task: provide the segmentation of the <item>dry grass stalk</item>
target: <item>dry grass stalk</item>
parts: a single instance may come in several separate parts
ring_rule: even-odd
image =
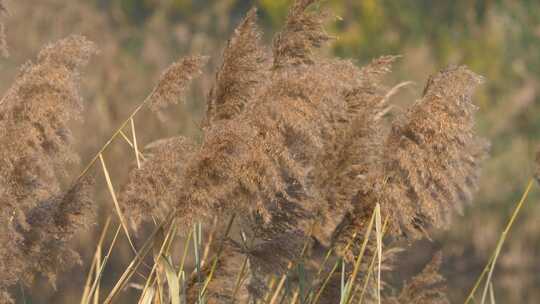
[[[465,304],[467,304],[474,300],[477,290],[487,274],[484,290],[482,296],[482,302],[485,301],[488,287],[491,282],[492,277],[494,269],[496,265],[498,257],[513,225],[523,207],[530,192],[534,184],[534,180],[530,179],[523,193],[521,198],[515,207],[509,219],[507,224],[498,241],[497,245],[488,262],[479,276],[475,284],[472,288],[470,292],[465,301]]]

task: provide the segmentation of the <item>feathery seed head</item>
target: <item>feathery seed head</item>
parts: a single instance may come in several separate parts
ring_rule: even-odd
[[[202,73],[202,66],[206,63],[207,58],[203,56],[188,56],[174,63],[165,70],[161,76],[150,97],[149,104],[150,107],[153,111],[158,112],[163,109],[172,104],[176,104],[183,99],[186,91],[192,79]]]
[[[24,66],[13,85],[0,101],[0,185],[0,278],[0,291],[4,292],[7,288],[19,280],[29,284],[36,272],[41,272],[53,280],[57,270],[76,260],[76,254],[65,245],[77,231],[86,226],[86,221],[92,221],[94,212],[87,194],[91,185],[85,179],[64,194],[60,190],[60,180],[65,174],[65,163],[76,161],[77,157],[72,148],[72,140],[68,122],[73,119],[80,119],[82,104],[78,92],[78,71],[96,51],[94,44],[80,36],[71,36],[48,46],[40,52],[36,63],[29,63]]]

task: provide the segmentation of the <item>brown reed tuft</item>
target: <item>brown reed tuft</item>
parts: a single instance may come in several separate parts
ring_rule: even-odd
[[[182,98],[192,79],[201,73],[201,69],[206,61],[206,58],[201,56],[191,56],[183,58],[177,62],[174,63],[164,71],[159,80],[150,97],[149,105],[152,110],[157,112],[164,109],[169,105],[178,103]]]
[[[318,48],[330,38],[324,30],[323,23],[323,15],[308,11],[308,7],[319,1],[313,0],[299,0],[294,2],[290,10],[284,27],[280,33],[275,37],[273,45],[274,63],[274,67],[280,67],[288,65],[295,65],[305,63],[313,63],[313,48]]]
[[[123,202],[124,213],[137,227],[141,220],[151,215],[158,218],[162,218],[176,202],[177,192],[186,181],[183,178],[183,172],[193,156],[196,150],[196,144],[189,139],[180,136],[175,138],[163,139],[148,145],[144,154],[149,157],[142,164],[140,169],[132,171],[127,184],[120,197],[120,201]]]
[[[29,284],[35,272],[41,272],[53,280],[57,270],[70,264],[76,255],[65,246],[74,234],[93,220],[93,208],[88,196],[90,185],[85,179],[64,194],[60,189],[61,181],[65,174],[65,165],[79,159],[72,149],[72,138],[68,123],[75,119],[80,120],[82,105],[78,90],[79,70],[96,51],[95,45],[81,36],[72,36],[45,47],[39,54],[36,63],[29,62],[22,68],[13,85],[0,101],[0,196],[1,213],[0,218],[0,273],[1,278],[0,289],[5,294],[7,288],[18,281]]]
[[[259,87],[268,75],[268,70],[266,65],[268,64],[267,52],[261,44],[261,33],[256,24],[257,18],[257,11],[253,7],[244,19],[235,30],[223,53],[223,61],[216,74],[216,83],[210,92],[207,107],[206,125],[211,124],[214,120],[229,119],[240,113],[248,102],[254,99]]]
[[[411,240],[428,234],[429,229],[447,226],[453,210],[471,199],[479,172],[479,164],[485,153],[485,144],[474,132],[474,106],[471,101],[472,91],[481,79],[464,67],[446,69],[430,80],[421,99],[412,106],[404,119],[389,124],[384,117],[393,90],[381,84],[396,56],[381,57],[361,69],[348,60],[316,58],[313,51],[328,39],[322,26],[322,16],[309,10],[313,0],[296,0],[284,26],[273,42],[273,66],[266,66],[264,52],[259,45],[260,35],[255,27],[255,12],[251,10],[238,27],[224,52],[223,64],[216,73],[216,83],[210,95],[202,144],[186,146],[186,139],[176,139],[174,144],[166,145],[140,169],[134,172],[120,201],[136,221],[149,214],[160,215],[175,210],[186,227],[195,219],[221,217],[234,213],[257,245],[242,249],[249,259],[249,280],[241,287],[256,299],[262,297],[266,291],[263,283],[266,275],[278,276],[286,272],[286,264],[297,257],[306,238],[313,249],[337,246],[337,253],[349,263],[355,260],[361,242],[354,240],[352,247],[345,246],[357,232],[364,232],[377,204],[381,204],[384,216],[389,216],[391,235],[405,235]],[[269,250],[276,247],[276,240],[288,244],[280,250]],[[365,256],[372,257],[376,250],[370,245]],[[230,288],[217,284],[212,287],[221,290]],[[237,248],[228,247],[230,257]],[[217,278],[228,275],[218,271]]]
[[[3,22],[0,22],[0,55],[3,57],[8,57],[9,53],[7,44],[6,39],[5,26]],[[7,14],[7,9],[4,4],[3,1],[0,1],[0,18]]]
[[[413,277],[410,281],[405,283],[400,293],[397,297],[389,298],[387,302],[389,304],[407,303],[430,304],[449,304],[450,302],[446,295],[446,281],[439,271],[442,261],[442,256],[441,252],[438,252],[419,274]]]
[[[487,144],[474,133],[474,114],[476,107],[471,101],[473,90],[483,79],[464,67],[452,67],[441,72],[429,80],[421,100],[415,103],[410,110],[404,123],[394,123],[392,130],[385,143],[382,174],[376,175],[378,185],[373,188],[378,194],[384,211],[394,219],[396,232],[412,236],[422,236],[431,228],[445,228],[449,223],[453,210],[461,210],[463,203],[470,202],[476,187],[480,163],[486,154]]]
[[[236,283],[236,279],[244,261],[245,256],[238,244],[230,240],[224,240],[222,255],[221,255],[205,294],[205,302],[209,304],[230,303],[248,303],[249,295],[245,288],[240,288],[237,292],[233,300],[233,295]],[[187,303],[197,303],[199,292],[204,286],[204,282],[198,282],[198,277],[194,276],[188,281],[187,292]],[[208,276],[210,270],[208,267],[202,271],[205,276]],[[249,280],[249,278],[244,278],[244,280]],[[249,269],[249,265],[245,266]]]

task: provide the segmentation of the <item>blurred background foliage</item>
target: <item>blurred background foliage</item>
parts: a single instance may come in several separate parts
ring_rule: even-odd
[[[411,259],[426,257],[428,251],[442,248],[446,257],[444,270],[449,280],[452,300],[461,301],[493,249],[507,219],[531,174],[534,149],[540,140],[540,102],[538,93],[540,77],[540,2],[535,0],[465,0],[443,1],[419,0],[326,0],[316,9],[330,11],[328,30],[337,38],[324,52],[355,60],[361,65],[381,55],[398,54],[402,56],[388,82],[393,83],[411,79],[416,85],[398,95],[394,102],[399,116],[400,104],[412,103],[420,94],[429,75],[450,64],[465,64],[487,79],[476,95],[479,112],[478,128],[491,142],[491,156],[485,163],[481,188],[474,205],[467,208],[463,217],[456,217],[452,230],[438,233],[431,242],[413,245],[416,249],[409,253]],[[85,122],[79,127],[80,151],[84,162],[97,151],[113,130],[148,93],[162,70],[180,55],[199,53],[212,56],[206,75],[196,82],[188,102],[169,111],[163,121],[145,113],[137,119],[141,144],[178,133],[198,136],[199,124],[204,108],[205,94],[213,81],[212,68],[219,64],[219,54],[233,28],[252,5],[259,7],[260,22],[268,41],[283,22],[291,0],[219,0],[32,0],[18,1],[7,1],[10,14],[6,21],[11,57],[1,60],[2,71],[0,87],[4,90],[9,86],[20,65],[34,56],[44,44],[72,33],[81,33],[96,41],[102,51],[82,78],[87,107]],[[539,195],[536,190],[511,235],[495,275],[497,296],[502,303],[534,303],[540,296],[540,264],[536,261],[540,253]],[[88,265],[84,264],[59,284],[60,292],[53,293],[46,284],[38,288],[41,299],[51,303],[71,303],[77,296]],[[121,142],[105,155],[116,173],[115,182],[120,189],[128,168],[133,165],[130,152]],[[96,242],[99,225],[95,231],[76,242],[85,261],[89,261]],[[105,210],[111,206],[106,192],[99,194],[99,202]],[[126,262],[120,256],[114,257],[116,266]],[[124,251],[127,257],[130,251],[126,245]]]

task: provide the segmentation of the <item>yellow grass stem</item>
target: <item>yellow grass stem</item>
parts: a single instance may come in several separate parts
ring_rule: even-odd
[[[366,276],[367,276],[364,282],[364,284],[361,292],[359,302],[357,303],[361,304],[365,295],[366,290],[367,292],[367,287],[376,261],[378,256],[374,255],[371,260]],[[386,233],[389,221],[389,216],[386,216],[385,219],[382,230],[382,236],[383,238]],[[381,265],[378,266],[381,267]],[[352,298],[351,301],[352,303]]]
[[[270,304],[275,304],[282,289],[286,279],[286,274],[283,274],[281,278],[275,291],[269,303]],[[287,269],[287,271],[292,268],[293,263],[291,262],[289,262]]]
[[[89,162],[82,171],[77,178],[74,183],[75,184],[80,181],[93,166],[100,156],[116,138],[121,133],[124,128],[137,113],[142,109],[144,105],[148,103],[155,91],[152,91],[141,104],[138,105],[128,117],[116,130],[112,135]]]
[[[102,245],[105,239],[111,220],[110,214],[106,219],[104,227],[100,235],[96,249],[89,272],[88,273],[80,303],[83,304],[88,303],[88,296],[91,288],[92,280],[92,275],[95,271],[97,262],[98,261],[97,257],[101,255],[101,251]]]
[[[494,283],[490,282],[490,289],[489,287],[490,295],[490,303],[492,304],[496,304],[494,291],[493,284]]]
[[[339,265],[339,261],[336,261],[333,267],[325,279],[325,280],[322,285],[319,289],[314,299],[308,303],[312,303],[317,304],[320,299],[320,297],[326,286]],[[343,252],[347,252],[356,238],[358,231],[354,231],[353,235],[347,244]],[[330,250],[327,254],[328,258],[330,254]],[[321,272],[322,268],[319,270],[319,274]]]
[[[122,227],[125,233],[129,243],[135,255],[137,255],[137,251],[134,246],[128,230],[127,225],[121,211],[112,183],[108,170],[103,157],[100,153],[99,157],[103,170],[106,180],[108,188],[114,203],[116,211],[120,221]]]
[[[122,130],[120,133],[121,136],[124,140],[130,147],[134,149],[135,147],[132,142],[128,137]],[[138,154],[139,158],[144,161],[145,159],[145,157],[143,153],[139,151]]]
[[[494,268],[503,245],[507,237],[509,232],[515,221],[525,202],[534,183],[534,179],[530,179],[528,183],[524,192],[520,200],[516,206],[499,240],[495,251],[481,273],[476,282],[465,301],[465,304],[467,304],[474,300],[474,296],[483,279],[486,274],[488,274],[488,277],[486,281],[486,287],[491,282],[491,278],[493,273]],[[485,295],[487,292],[487,288],[485,288],[483,293],[482,300],[483,303],[485,299]]]
[[[128,266],[107,297],[103,303],[104,304],[108,304],[112,303],[119,293],[124,287],[140,265],[143,261],[144,257],[148,254],[153,247],[153,244],[158,233],[162,227],[170,224],[174,217],[176,210],[173,210],[170,214],[161,224],[156,227],[150,236],[143,245],[139,251],[139,252],[133,259]]]
[[[188,236],[187,236],[185,241],[183,254],[181,260],[178,272],[179,277],[180,275],[184,270],[185,261],[186,259],[190,244],[191,236],[192,238],[193,229],[189,229],[189,231]]]
[[[291,298],[290,304],[296,304],[299,298],[299,290],[297,289],[293,295],[292,300]]]
[[[239,289],[244,279],[244,275],[247,268],[248,261],[248,257],[246,256],[243,261],[240,272],[239,273],[237,277],[234,289],[233,288],[232,301],[230,302],[234,303]]]
[[[130,119],[132,135],[133,142],[132,145],[134,149],[136,158],[137,168],[139,169],[141,168],[141,164],[139,156],[139,152],[137,142],[136,131],[133,117],[130,118]]]
[[[145,294],[146,293],[148,289],[154,281],[153,277],[156,272],[157,267],[159,263],[156,261],[159,261],[159,257],[160,257],[164,254],[168,244],[168,240],[170,239],[173,232],[176,232],[175,227],[175,219],[173,219],[172,223],[168,228],[167,234],[165,236],[163,241],[160,246],[155,258],[156,262],[153,265],[150,274],[149,274],[144,288],[142,292],[141,299],[143,299]],[[163,231],[163,227],[162,226],[159,230],[159,231]],[[156,248],[156,246],[153,247]]]
[[[98,275],[93,284],[91,290],[90,289],[88,300],[91,301],[93,294],[94,296],[94,292],[99,284],[100,281],[104,270],[110,255],[112,253],[112,249],[113,249],[120,231],[121,226],[120,224],[117,228],[109,249],[100,266]]]
[[[215,257],[209,274],[207,278],[201,291],[201,296],[205,296],[204,295],[216,269],[219,259],[224,247],[224,244],[232,227],[235,217],[234,213],[230,218],[225,231],[223,238],[220,243],[220,246],[219,246]]]
[[[376,207],[374,212],[373,213],[367,228],[366,231],[362,245],[354,266],[353,271],[349,279],[350,284],[349,285],[349,290],[346,294],[346,299],[344,303],[348,304],[350,301],[351,295],[352,293],[350,289],[353,283],[356,279],[359,272],[360,267],[369,239],[375,220],[377,212],[377,207]]]
[[[268,303],[272,294],[270,292],[274,287],[276,283],[276,278],[273,276],[272,276],[268,285],[268,291],[265,296],[263,300],[263,303]]]
[[[382,255],[382,234],[381,227],[382,229],[381,218],[381,212],[380,205],[381,204],[377,203],[375,211],[375,221],[376,233],[377,247],[378,267],[377,276],[378,274],[377,283],[377,298],[378,304],[382,303],[381,302],[381,277]]]

